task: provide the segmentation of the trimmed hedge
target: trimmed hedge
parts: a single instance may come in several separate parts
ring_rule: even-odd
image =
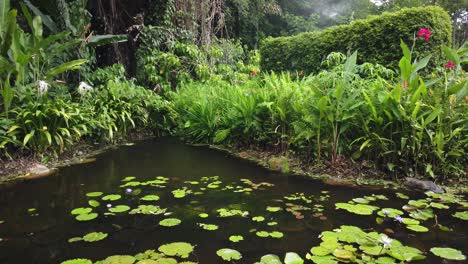
[[[432,36],[428,42],[421,38],[417,38],[414,50],[414,55],[420,57],[432,54],[432,58],[429,67],[442,63],[441,44],[451,46],[452,34],[452,25],[450,17],[442,8],[434,6],[403,9],[394,13],[385,13],[379,16],[373,16],[367,19],[355,21],[348,25],[334,26],[321,31],[304,33],[295,36],[265,39],[260,48],[261,58],[261,66],[263,71],[303,71],[307,73],[318,72],[323,59],[332,52],[348,53],[352,51],[358,50],[358,62],[378,63],[391,68],[397,68],[398,62],[402,56],[400,45],[400,38],[411,47],[416,33],[420,28],[429,28],[432,32]]]

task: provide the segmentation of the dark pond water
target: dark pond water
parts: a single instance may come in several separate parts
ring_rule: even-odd
[[[414,263],[450,263],[428,252],[431,247],[452,247],[468,253],[468,230],[462,221],[451,216],[456,206],[448,210],[435,210],[437,216],[422,223],[431,230],[424,233],[410,231],[394,221],[388,221],[380,225],[376,223],[376,215],[356,215],[343,210],[335,210],[335,203],[375,194],[385,195],[389,200],[379,200],[371,203],[383,207],[400,208],[409,201],[397,198],[393,190],[371,190],[328,186],[316,181],[293,176],[289,177],[268,171],[251,163],[234,158],[225,153],[205,148],[186,146],[173,139],[161,139],[139,142],[133,146],[123,147],[98,156],[96,162],[61,169],[59,175],[0,187],[0,221],[4,221],[0,226],[0,263],[55,263],[74,258],[86,258],[97,261],[112,255],[135,254],[150,249],[156,249],[163,244],[181,241],[197,245],[189,260],[201,263],[224,263],[215,251],[222,248],[232,248],[242,253],[242,259],[236,263],[254,263],[267,254],[278,254],[282,259],[287,252],[296,252],[303,257],[311,248],[320,244],[319,234],[323,231],[338,228],[342,225],[355,225],[367,231],[372,230],[382,232],[386,229],[392,229],[394,233],[388,235],[407,245],[418,248],[426,254],[427,259]],[[79,207],[89,207],[87,193],[98,191],[107,194],[121,194],[123,199],[115,201],[101,201],[99,197],[93,199],[100,201],[102,205],[94,209],[100,216],[92,221],[83,222],[77,221],[70,211]],[[105,216],[106,204],[119,205],[129,205],[132,209],[141,204],[158,205],[173,214],[169,216],[159,215],[143,215],[123,213]],[[133,193],[126,193],[122,180],[128,176],[136,176],[135,181],[144,182],[161,175],[170,179],[164,187],[142,186],[129,187]],[[82,241],[69,243],[68,239],[82,236],[93,231],[109,233],[106,239],[91,243]],[[217,217],[219,208],[236,209],[249,212],[249,216]],[[292,204],[321,209],[317,205],[323,205],[323,210],[300,210],[296,215],[285,210]],[[172,227],[159,226],[159,221],[168,217],[182,219],[182,224]],[[202,176],[219,176],[219,188],[200,190],[215,179],[201,181]],[[236,192],[252,186],[239,180],[248,179],[254,183],[268,182],[275,186],[255,186],[251,192]],[[258,237],[255,232],[262,231],[278,231],[284,234],[283,238]],[[175,199],[171,191],[185,187],[193,192],[183,198]],[[288,200],[283,197],[302,192],[309,200]],[[148,194],[158,195],[160,200],[153,202],[139,201],[141,197]],[[216,224],[220,229],[213,231],[203,230],[197,223]],[[245,239],[238,243],[229,242],[229,235],[242,235]],[[266,212],[266,206],[278,206],[284,210],[278,212]],[[453,232],[445,232],[434,226],[438,223],[451,228]],[[266,221],[260,222],[251,221],[253,216],[263,216]],[[200,218],[199,213],[207,213],[209,218]],[[184,181],[198,181],[198,186]],[[421,194],[409,196],[419,198],[426,197]],[[266,223],[277,222],[273,227]],[[234,189],[223,189],[231,185]],[[34,213],[27,211],[35,207]],[[141,190],[141,195],[133,195]],[[319,218],[321,212],[325,217]]]

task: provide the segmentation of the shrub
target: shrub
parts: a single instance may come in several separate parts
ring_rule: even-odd
[[[344,53],[351,51],[359,51],[358,62],[378,63],[391,68],[397,69],[400,58],[400,39],[407,43],[411,43],[415,37],[415,33],[421,28],[428,28],[433,32],[429,41],[416,37],[416,41],[420,43],[414,47],[413,54],[420,58],[429,54],[433,55],[429,69],[441,62],[441,52],[440,47],[443,43],[450,46],[452,35],[452,27],[450,17],[442,8],[432,6],[406,9],[393,13],[386,13],[363,20],[357,20],[348,25],[337,26],[328,28],[322,31],[305,33],[290,37],[270,38],[265,40],[260,50],[262,56],[261,67],[263,71],[303,71],[307,73],[316,72],[320,69],[322,60],[329,54],[336,51]]]

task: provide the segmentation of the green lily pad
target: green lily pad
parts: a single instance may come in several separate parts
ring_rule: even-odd
[[[159,222],[159,225],[167,227],[177,226],[177,225],[181,224],[182,221],[180,219],[174,218],[166,218],[168,219],[164,219]]]
[[[337,248],[335,247],[327,247],[317,246],[312,248],[311,251],[312,254],[318,256],[325,256],[331,254]],[[336,245],[339,246],[339,244]]]
[[[304,262],[304,261],[297,253],[293,252],[287,252],[285,256],[284,263],[287,264],[303,264]]]
[[[428,232],[429,230],[428,228],[420,225],[407,225],[406,228],[412,230],[416,232]]]
[[[310,258],[314,263],[319,264],[339,264],[333,256],[310,256]]]
[[[239,235],[231,235],[229,238],[229,240],[235,243],[239,242],[243,240],[244,240],[243,236]]]
[[[448,209],[451,208],[447,205],[440,203],[435,202],[431,202],[430,205],[431,207],[439,209]]]
[[[451,248],[447,248],[436,247],[432,248],[430,250],[433,254],[442,258],[448,259],[451,260],[466,260],[466,256],[459,250]]]
[[[120,181],[127,182],[131,181],[137,178],[134,176],[128,176],[126,177]]]
[[[101,263],[106,264],[133,264],[136,260],[133,256],[127,255],[115,255],[107,258]]]
[[[407,204],[417,208],[423,208],[421,209],[426,208],[430,206],[428,205],[426,200],[410,200]]]
[[[97,207],[101,204],[97,201],[95,200],[90,200],[89,199],[88,204],[93,207]]]
[[[213,231],[218,229],[219,227],[217,225],[211,224],[198,223],[199,226],[205,230],[209,231]]]
[[[252,218],[253,221],[258,222],[262,222],[266,219],[262,216],[256,216]]]
[[[67,242],[72,243],[81,241],[84,239],[81,237],[74,237],[67,240],[69,241]]]
[[[83,235],[83,240],[87,242],[95,242],[100,241],[104,239],[108,236],[108,234],[100,232],[93,232],[88,234],[84,236]]]
[[[195,247],[190,244],[185,242],[176,242],[174,243],[166,244],[159,247],[158,250],[164,254],[168,256],[177,256],[183,258],[188,258],[189,254],[193,252],[194,248]]]
[[[378,209],[378,207],[370,205],[364,204],[359,204],[341,203],[337,203],[335,204],[336,208],[345,210],[352,213],[360,215],[372,215],[374,211]]]
[[[412,218],[424,221],[430,219],[434,217],[434,214],[432,209],[428,208],[426,209],[419,209],[415,211],[410,213],[410,215]]]
[[[276,212],[281,211],[282,208],[280,207],[267,206],[266,210],[270,212]]]
[[[201,218],[206,218],[210,216],[206,213],[200,213],[199,216]]]
[[[336,257],[340,259],[346,260],[350,260],[354,258],[354,253],[347,250],[341,249],[335,249],[332,254]]]
[[[115,213],[120,213],[125,212],[130,210],[130,207],[126,205],[119,205],[112,207],[108,209],[110,212]]]
[[[270,232],[269,235],[270,237],[275,238],[281,238],[285,235],[281,232],[277,231],[272,231],[274,232]]]
[[[107,201],[115,201],[121,199],[121,195],[115,194],[109,194],[111,195],[107,195],[103,197],[102,196],[102,200]]]
[[[392,245],[387,252],[387,254],[401,261],[404,261],[409,262],[413,260],[421,260],[425,258],[425,257],[421,251],[415,248],[406,246],[399,246],[393,247]]]
[[[161,198],[159,196],[155,195],[147,195],[143,197],[142,196],[141,200],[146,201],[157,201]]]
[[[226,261],[239,260],[243,257],[242,256],[240,252],[236,250],[227,248],[222,248],[224,249],[220,249],[216,252],[219,257]]]
[[[80,208],[76,208],[71,211],[71,214],[74,215],[87,214],[92,212],[92,208],[86,207],[82,207]]]
[[[92,264],[92,261],[88,259],[84,259],[80,258],[79,259],[75,259],[67,260],[60,263],[62,264]]]
[[[260,264],[282,264],[281,260],[280,259],[277,255],[269,254],[268,255],[262,256],[261,261],[260,259]]]
[[[103,195],[103,193],[101,192],[90,192],[85,195],[88,197],[98,197]]]
[[[256,234],[257,236],[262,237],[268,237],[269,235],[270,234],[266,231],[257,231]]]
[[[267,225],[270,226],[274,226],[279,224],[276,222],[268,222]]]
[[[139,205],[137,208],[133,209],[128,213],[131,214],[136,214],[153,215],[157,215],[165,213],[167,209],[161,208],[159,206],[151,205]]]
[[[161,258],[156,260],[156,264],[176,264],[178,263],[176,259],[172,258]]]
[[[454,217],[464,220],[468,220],[468,211],[464,211],[462,212],[455,212],[457,213],[453,214],[453,218]]]
[[[377,215],[384,217],[388,217],[393,218],[397,216],[403,215],[405,213],[400,210],[392,208],[384,208],[376,213],[379,214]]]
[[[370,201],[364,198],[353,198],[355,199],[351,199],[355,202],[361,204],[368,204]]]
[[[81,221],[89,221],[94,219],[98,217],[98,214],[96,213],[91,213],[87,214],[82,214],[75,216],[76,220]]]
[[[420,223],[421,222],[415,219],[409,218],[403,218],[403,219],[402,223],[408,225],[419,225]]]
[[[397,192],[396,195],[397,197],[403,199],[408,200],[409,198],[410,197],[402,193]]]
[[[187,191],[189,190],[185,188],[183,189],[177,189],[172,191],[173,196],[178,199],[183,198],[191,191]]]

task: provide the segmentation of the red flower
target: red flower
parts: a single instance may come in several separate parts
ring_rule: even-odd
[[[409,85],[407,81],[404,81],[402,86],[403,88],[407,88]]]
[[[446,69],[454,69],[455,67],[455,65],[453,61],[448,61],[446,65],[445,66]]]
[[[432,31],[428,29],[424,28],[421,28],[416,34],[416,36],[421,37],[425,39],[425,41],[429,41],[430,37],[431,37]]]

